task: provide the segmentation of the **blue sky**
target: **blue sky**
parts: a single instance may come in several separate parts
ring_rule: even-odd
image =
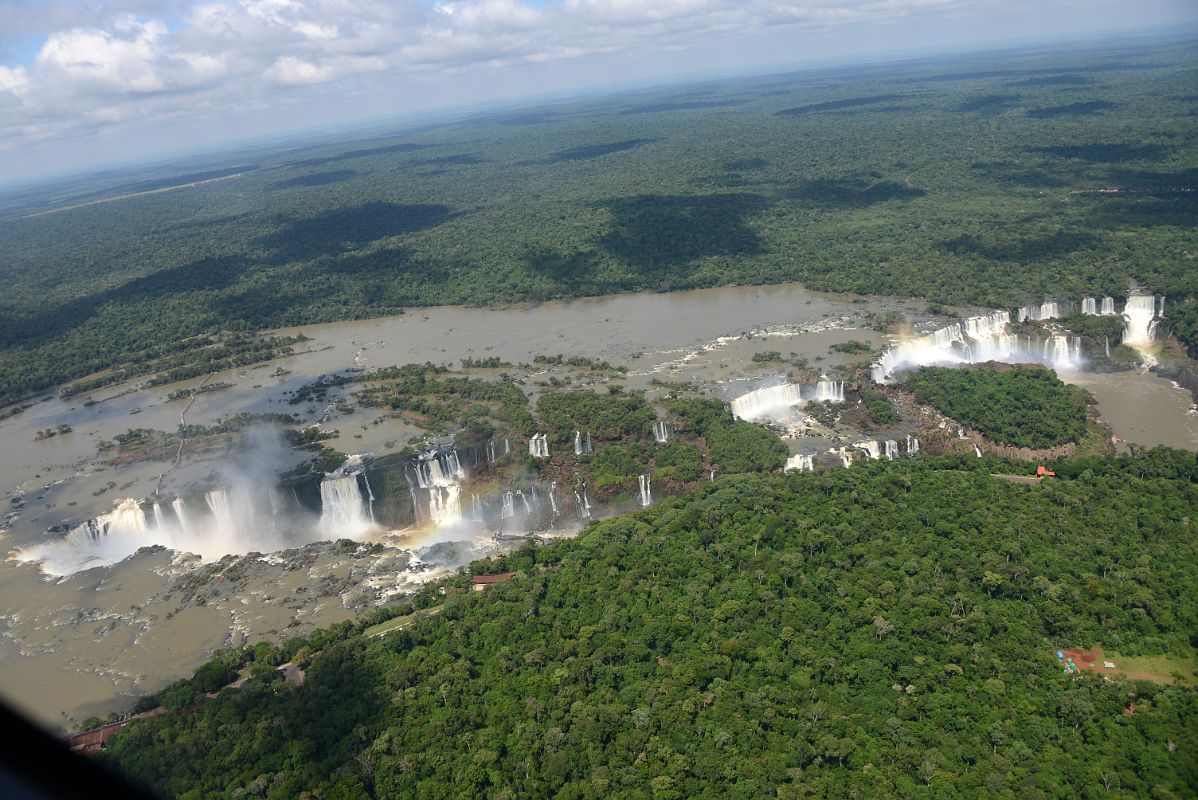
[[[1052,39],[1198,24],[1198,0],[779,0],[87,0],[0,0],[0,183],[35,180],[61,171],[89,169],[317,126],[605,87],[801,65],[810,62],[873,60],[896,54],[929,54]]]

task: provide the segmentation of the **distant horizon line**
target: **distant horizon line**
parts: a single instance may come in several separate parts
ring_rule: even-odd
[[[817,73],[824,70],[867,69],[890,65],[949,64],[1008,57],[1062,45],[1072,52],[1083,52],[1097,45],[1117,41],[1125,48],[1139,41],[1155,45],[1181,44],[1198,36],[1198,23],[1180,29],[1155,27],[1129,31],[1112,31],[1075,37],[1055,37],[1023,42],[991,42],[981,49],[965,47],[926,52],[892,50],[870,57],[826,58],[753,65],[741,69],[661,76],[637,81],[628,81],[539,94],[515,94],[487,103],[435,107],[392,115],[356,118],[314,126],[302,126],[280,132],[227,139],[221,144],[166,151],[154,156],[113,161],[92,167],[74,168],[34,178],[19,178],[8,182],[0,175],[0,197],[15,198],[19,195],[87,181],[143,172],[150,173],[190,162],[210,160],[231,164],[255,149],[294,147],[304,149],[410,136],[467,122],[473,117],[486,117],[512,111],[548,107],[575,101],[637,93],[649,93],[703,83],[767,78],[797,72]],[[320,139],[345,136],[325,143]]]

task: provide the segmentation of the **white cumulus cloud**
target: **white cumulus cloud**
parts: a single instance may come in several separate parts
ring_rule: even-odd
[[[1037,5],[1030,0],[988,3],[984,0],[568,0],[535,4],[521,0],[111,0],[86,4],[73,0],[0,0],[0,54],[0,106],[0,150],[140,120],[265,108],[318,92],[323,84],[356,91],[369,86],[403,86],[405,76],[466,75],[513,68],[554,70],[568,60],[605,58],[612,67],[621,67],[622,56],[678,53],[702,43],[769,32],[774,36],[891,20],[943,17],[985,7]],[[12,53],[31,38],[42,43],[35,56],[18,61]],[[1040,0],[1040,5],[1069,6],[1075,0]],[[1176,0],[1145,0],[1158,5]]]

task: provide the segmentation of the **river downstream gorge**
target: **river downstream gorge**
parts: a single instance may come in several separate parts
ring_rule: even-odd
[[[962,308],[954,318],[919,301],[820,293],[786,285],[629,294],[498,309],[416,308],[401,316],[279,330],[278,335],[305,337],[288,356],[175,384],[147,388],[136,381],[62,399],[53,392],[0,419],[0,492],[4,497],[3,547],[12,554],[0,567],[0,684],[7,698],[50,725],[68,728],[89,714],[129,709],[135,699],[201,663],[217,648],[286,637],[358,615],[473,560],[536,538],[569,535],[596,517],[642,507],[719,478],[709,432],[690,430],[669,403],[682,396],[718,400],[736,417],[765,425],[786,444],[788,469],[835,468],[866,460],[943,453],[1006,454],[972,430],[913,402],[891,384],[907,368],[934,364],[1039,363],[1093,395],[1094,447],[1166,444],[1198,451],[1198,419],[1190,393],[1147,368],[1155,363],[1157,299],[1078,298],[1006,311]],[[540,400],[559,391],[594,393],[624,406],[648,445],[626,431],[589,430]],[[1108,340],[1104,356],[1089,357],[1081,337],[1061,327],[1073,315],[1124,320],[1123,344],[1139,352],[1142,365],[1114,369]],[[898,410],[893,422],[878,425],[860,410],[881,396]],[[495,425],[455,428],[453,414],[470,404]],[[415,379],[438,387],[401,406],[395,392]],[[326,466],[318,456],[334,452],[351,458]],[[427,370],[387,371],[428,362]]]

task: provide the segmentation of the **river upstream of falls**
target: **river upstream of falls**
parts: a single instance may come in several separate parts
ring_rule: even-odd
[[[492,442],[469,463],[463,454],[437,447],[403,467],[405,478],[382,485],[360,461],[323,478],[311,497],[279,490],[272,479],[306,457],[266,440],[241,464],[197,453],[161,479],[162,462],[105,463],[97,457],[97,445],[135,427],[175,431],[183,404],[167,400],[167,394],[199,380],[149,389],[117,386],[66,401],[49,394],[22,414],[0,421],[0,494],[4,494],[3,546],[22,555],[0,565],[0,692],[50,725],[66,726],[91,712],[127,708],[135,697],[200,664],[215,648],[305,631],[352,615],[494,549],[493,529],[517,532],[532,525],[571,531],[594,514],[586,486],[528,485],[480,497],[468,481],[473,467],[509,450],[518,456],[547,457],[547,441]],[[809,403],[844,399],[844,382],[826,376],[809,385],[788,384],[779,366],[753,362],[753,355],[778,351],[828,370],[861,362],[828,348],[857,340],[896,355],[880,365],[883,380],[899,364],[933,357],[962,362],[1003,355],[997,320],[975,311],[976,322],[928,319],[922,302],[818,293],[793,285],[601,297],[502,309],[425,308],[391,318],[296,328],[311,339],[290,356],[211,377],[231,388],[196,396],[186,422],[202,426],[236,413],[295,412],[302,422],[341,431],[329,444],[340,451],[391,455],[422,434],[410,424],[363,408],[349,415],[326,403],[289,405],[286,394],[322,376],[351,368],[367,370],[407,363],[495,357],[517,365],[555,353],[605,360],[628,369],[619,384],[658,400],[665,392],[652,381],[688,382],[730,402],[737,416],[760,420]],[[1095,392],[1102,415],[1124,441],[1198,448],[1198,427],[1188,394],[1153,374],[1078,375],[1077,382]],[[918,452],[918,443],[898,435],[875,442],[842,443],[836,458],[851,464],[853,451],[883,458]],[[891,340],[872,329],[873,314],[900,312],[926,334]],[[1038,345],[1035,358],[1062,368],[1080,366],[1068,340]],[[398,534],[380,522],[401,494],[415,524]],[[792,468],[810,468],[812,452],[833,448],[815,432],[807,450],[792,457]],[[639,479],[637,506],[650,505],[659,489],[646,474]],[[1150,340],[1153,315],[1145,300],[1134,321]],[[673,433],[663,421],[653,427],[654,439],[668,442]],[[588,431],[575,436],[574,453],[591,449]],[[71,432],[39,439],[36,432],[63,425]],[[1114,309],[1095,297],[1086,313]],[[321,543],[346,538],[363,544],[340,546]],[[162,480],[163,502],[148,503]],[[952,325],[967,347],[953,347]],[[527,390],[535,393],[535,371],[527,375]],[[151,544],[167,550],[134,552]]]

